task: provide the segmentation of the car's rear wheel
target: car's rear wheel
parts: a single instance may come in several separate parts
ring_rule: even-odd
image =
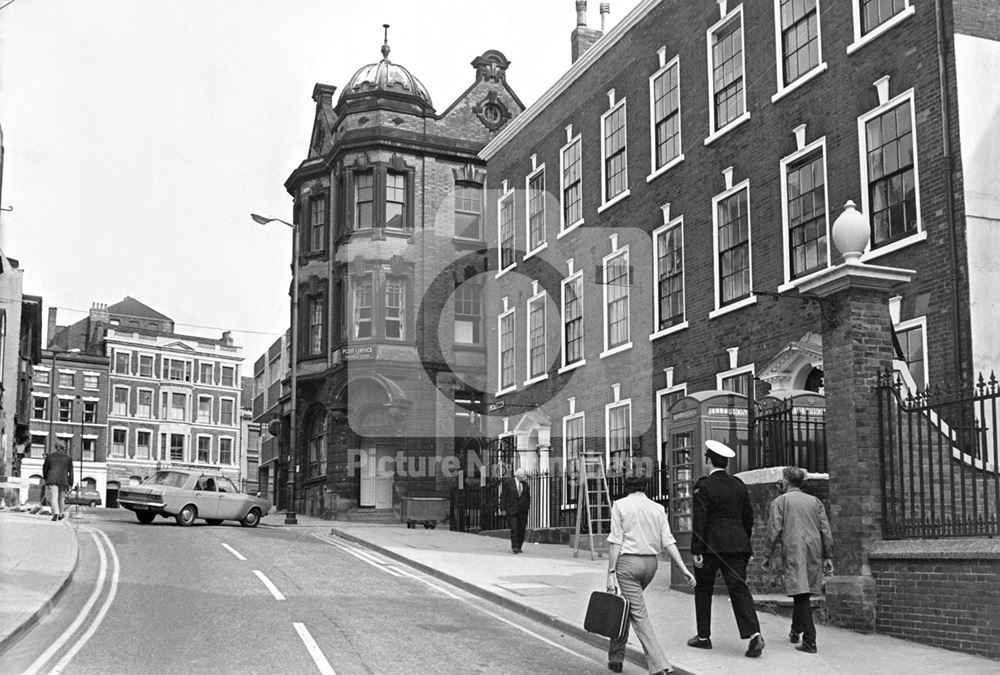
[[[92,508],[96,507],[97,503],[96,501],[90,501],[88,505]]]
[[[223,521],[220,519],[206,519],[207,524],[212,526],[216,526],[221,524]]]
[[[188,504],[181,509],[175,517],[177,524],[183,526],[189,526],[193,523],[197,516],[197,511],[194,505]]]
[[[138,521],[143,524],[148,524],[152,523],[155,518],[155,513],[147,512],[136,512],[136,516]]]
[[[250,509],[240,522],[241,526],[253,528],[257,526],[260,520],[260,512],[256,507]]]

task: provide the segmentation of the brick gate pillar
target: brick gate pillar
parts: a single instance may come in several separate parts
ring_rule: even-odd
[[[831,521],[834,537],[834,560],[836,575],[826,582],[826,604],[830,620],[835,625],[866,631],[875,630],[875,586],[868,563],[868,551],[882,535],[882,490],[878,411],[874,388],[878,372],[891,367],[894,354],[888,300],[894,287],[910,281],[914,271],[864,264],[859,257],[867,245],[869,224],[850,201],[832,229],[832,238],[846,260],[799,286],[801,291],[818,297],[823,307],[823,360]]]

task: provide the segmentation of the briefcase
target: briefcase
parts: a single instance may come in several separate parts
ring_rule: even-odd
[[[600,591],[594,591],[590,597],[584,623],[584,627],[586,631],[615,639],[623,638],[627,630],[629,618],[629,601],[621,595]]]

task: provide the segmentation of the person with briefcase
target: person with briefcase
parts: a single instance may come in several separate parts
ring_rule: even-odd
[[[615,501],[612,507],[610,533],[608,537],[609,557],[607,591],[614,594],[619,587],[628,609],[628,620],[624,622],[620,637],[611,636],[608,655],[608,668],[613,672],[621,672],[623,664],[630,623],[633,627],[645,653],[649,672],[653,674],[670,673],[673,669],[658,641],[644,601],[643,592],[653,579],[658,567],[658,555],[665,550],[687,579],[689,586],[694,587],[695,578],[682,559],[669,526],[668,518],[663,507],[646,496],[647,480],[645,475],[627,475],[624,482],[627,496]]]

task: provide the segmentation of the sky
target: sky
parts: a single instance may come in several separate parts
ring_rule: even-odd
[[[0,215],[0,248],[24,269],[24,293],[42,296],[45,309],[57,307],[59,326],[82,320],[94,303],[114,304],[129,295],[173,319],[178,333],[216,338],[229,329],[246,358],[244,375],[251,375],[252,362],[288,327],[291,229],[276,223],[262,227],[249,220],[251,211],[291,221],[292,202],[283,182],[306,156],[315,107],[310,95],[317,81],[342,89],[360,67],[380,60],[384,24],[389,23],[390,57],[424,83],[439,114],[474,81],[473,59],[488,49],[499,49],[511,62],[506,79],[522,101],[531,106],[570,66],[570,35],[576,24],[575,0],[506,0],[501,3],[455,0],[0,0],[0,122],[4,137],[2,204]],[[612,0],[607,30],[624,17],[640,0]],[[599,0],[588,3],[588,26],[600,28]]]

